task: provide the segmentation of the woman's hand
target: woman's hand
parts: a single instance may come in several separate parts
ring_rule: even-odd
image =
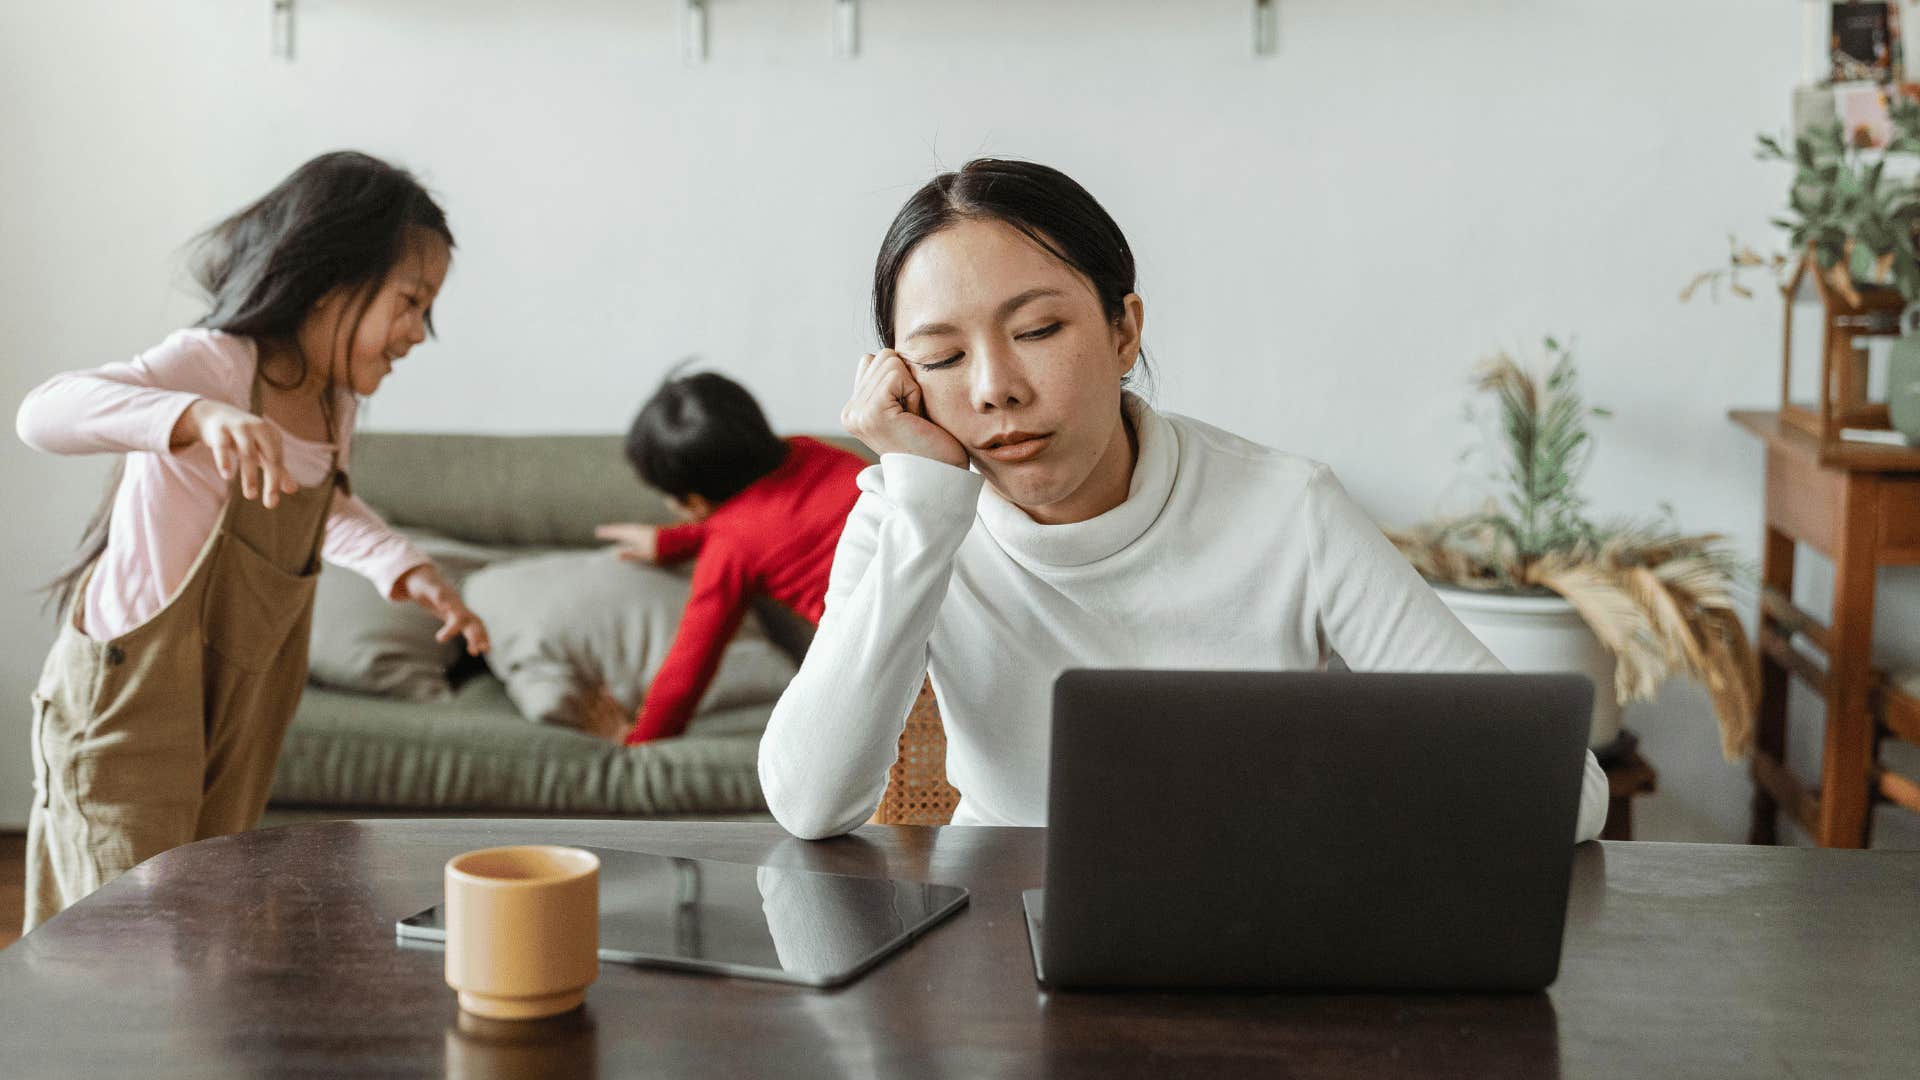
[[[622,561],[650,564],[659,564],[657,537],[659,527],[640,523],[607,523],[595,528],[595,538],[611,542],[615,553]]]
[[[230,480],[238,472],[243,498],[258,498],[268,509],[277,506],[280,495],[298,491],[298,484],[286,471],[283,460],[283,445],[279,429],[262,417],[227,404],[202,398],[187,408],[176,423],[170,437],[170,448],[183,449],[202,442],[209,447],[222,478]]]
[[[435,636],[436,641],[445,643],[457,636],[465,636],[467,653],[476,656],[490,649],[488,633],[483,621],[468,608],[460,595],[440,574],[432,564],[423,564],[408,571],[396,586],[397,598],[411,600],[442,620],[443,624]]]
[[[904,357],[890,348],[877,353],[862,356],[851,396],[840,416],[844,428],[878,454],[905,453],[927,458],[965,469],[969,460],[964,446],[951,434],[926,418],[924,395]]]

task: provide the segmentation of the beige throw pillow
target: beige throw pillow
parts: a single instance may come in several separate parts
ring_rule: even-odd
[[[412,601],[396,602],[387,599],[364,577],[334,565],[322,571],[317,584],[310,649],[309,679],[319,685],[418,702],[443,702],[453,695],[447,674],[465,650],[460,638],[444,644],[434,641],[441,622]],[[507,555],[502,549],[469,544],[422,530],[399,530],[437,564],[443,574],[457,589],[470,573]]]
[[[488,625],[492,648],[487,661],[519,709],[529,720],[572,727],[609,737],[625,732],[673,643],[689,591],[689,573],[619,561],[609,550],[549,554],[494,564],[473,574],[464,591],[468,604]],[[767,639],[756,617],[749,613],[730,644],[696,714],[777,700],[796,670],[793,661]]]

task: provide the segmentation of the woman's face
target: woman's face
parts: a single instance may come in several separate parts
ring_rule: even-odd
[[[894,314],[895,349],[906,357],[923,392],[927,418],[956,437],[989,484],[1038,522],[1052,524],[1090,519],[1125,501],[1134,452],[1121,415],[1122,379],[1137,359],[1144,310],[1138,295],[1129,294],[1119,322],[1110,322],[1090,281],[1010,225],[989,219],[965,221],[929,236],[914,249],[898,274]]]

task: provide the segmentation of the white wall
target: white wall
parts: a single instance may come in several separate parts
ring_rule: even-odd
[[[301,0],[295,62],[270,59],[265,2],[70,0],[0,6],[0,396],[9,406],[50,372],[128,356],[199,314],[179,272],[179,244],[319,150],[354,145],[416,167],[442,195],[461,247],[438,313],[443,337],[406,364],[366,415],[370,427],[500,431],[617,430],[665,366],[692,352],[749,380],[784,429],[831,429],[853,360],[872,341],[865,314],[872,253],[896,205],[935,170],[983,153],[1030,157],[1066,168],[1101,198],[1135,243],[1162,405],[1333,463],[1365,506],[1401,523],[1463,496],[1455,466],[1464,375],[1483,351],[1553,332],[1577,340],[1591,397],[1619,414],[1603,427],[1590,490],[1600,512],[1643,512],[1668,499],[1690,527],[1724,529],[1755,548],[1761,454],[1723,412],[1770,401],[1776,375],[1777,302],[1677,304],[1679,285],[1723,254],[1727,233],[1766,242],[1785,177],[1750,158],[1753,133],[1782,127],[1801,52],[1795,0],[1283,0],[1280,55],[1251,57],[1247,0],[1176,3],[863,0],[861,57],[832,59],[827,0],[713,0],[710,63],[684,66],[670,0],[578,0],[540,5],[487,0]],[[56,565],[95,499],[103,462],[44,459],[4,439],[0,461],[13,526],[0,532],[0,737],[0,823],[23,821],[29,786],[24,701],[50,633],[27,591]],[[1720,761],[1706,700],[1690,686],[1629,712],[1662,774],[1662,794],[1641,805],[1643,837],[1736,840],[1745,833],[1745,773]],[[1911,575],[1882,596],[1887,649],[1920,663]]]

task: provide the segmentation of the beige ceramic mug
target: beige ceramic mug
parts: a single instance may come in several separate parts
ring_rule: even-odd
[[[479,850],[454,857],[445,866],[446,982],[457,991],[461,1008],[480,1017],[509,1020],[548,1017],[580,1006],[598,971],[599,859],[588,851],[562,846],[517,846]]]

